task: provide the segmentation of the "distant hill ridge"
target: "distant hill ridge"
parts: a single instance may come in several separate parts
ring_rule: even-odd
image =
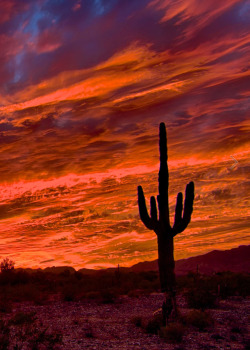
[[[177,275],[184,275],[191,271],[199,271],[200,273],[209,274],[216,272],[226,271],[239,272],[246,272],[250,273],[250,245],[243,245],[229,250],[219,251],[221,250],[215,250],[205,254],[185,259],[176,260],[175,270]],[[138,263],[130,267],[120,267],[121,271],[131,272],[158,271],[158,264],[157,259],[153,261],[147,261]],[[57,274],[65,273],[70,274],[77,272],[73,267],[67,266],[61,266],[57,267],[53,266],[54,267],[48,267],[44,269],[29,269],[31,268],[23,269],[30,273],[38,271],[50,272]],[[83,274],[94,274],[106,271],[113,271],[117,268],[112,268],[97,270],[82,268],[77,271]],[[22,269],[18,268],[15,270],[24,270]]]
[[[250,272],[250,245],[244,245],[228,250],[223,251],[217,250],[212,251],[208,253],[201,255],[184,259],[177,260],[175,268],[176,274],[182,275],[187,273],[190,271],[197,271],[198,267],[199,273],[210,274],[214,272],[226,271],[239,272]],[[158,264],[157,260],[149,262],[142,262],[132,266],[130,269],[135,272],[148,271],[154,271],[158,269]]]

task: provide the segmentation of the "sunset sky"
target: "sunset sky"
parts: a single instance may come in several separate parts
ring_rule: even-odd
[[[158,142],[159,122],[165,122],[168,134],[171,223],[173,220],[176,196],[192,180],[195,184],[194,210],[189,227],[175,238],[175,258],[179,259],[202,254],[215,249],[230,249],[249,242],[249,162],[250,48],[250,1],[238,0],[77,0],[0,0],[0,246],[0,259],[8,257],[15,261],[17,267],[40,267],[68,265],[78,268],[98,268],[114,266],[130,266],[138,262],[157,258],[157,245],[155,233],[146,229],[139,218],[137,203],[137,186],[142,184],[149,207],[150,195],[157,195],[159,160]]]

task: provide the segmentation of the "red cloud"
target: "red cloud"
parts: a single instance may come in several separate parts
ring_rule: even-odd
[[[56,28],[48,28],[50,29],[45,29],[39,36],[37,40],[37,46],[36,44],[37,53],[42,54],[40,53],[45,53],[53,51],[60,47],[62,44],[62,42],[61,33],[57,31],[59,30]]]

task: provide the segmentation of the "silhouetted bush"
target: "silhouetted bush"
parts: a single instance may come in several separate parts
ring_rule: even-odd
[[[7,257],[8,258],[5,258],[1,261],[0,266],[1,273],[4,273],[9,272],[14,270],[14,268],[15,262]]]
[[[117,271],[100,271],[92,275],[85,275],[80,272],[70,274],[68,270],[64,271],[60,274],[55,274],[51,272],[39,270],[34,272],[28,272],[24,270],[11,270],[11,273],[0,273],[0,297],[3,296],[10,301],[32,301],[40,306],[52,297],[60,298],[66,301],[76,301],[85,298],[94,299],[100,302],[104,299],[109,299],[105,295],[107,291],[112,292],[115,298],[119,295],[127,295],[131,297],[139,297],[142,295],[160,291],[160,286],[158,273],[153,271],[136,273],[134,272],[119,272],[119,279],[117,279]],[[216,306],[216,297],[221,298],[226,298],[233,295],[246,296],[250,294],[250,274],[237,274],[229,272],[219,273],[212,276],[204,276],[193,273],[183,276],[177,276],[177,294],[185,294],[189,307],[193,308],[202,309],[210,308]]]
[[[231,327],[231,330],[229,330],[233,333],[236,333],[240,334],[244,332],[243,331],[240,327],[236,326]]]
[[[225,299],[231,296],[240,296],[245,297],[249,295],[250,295],[250,274],[244,274],[229,272],[225,272],[221,273],[217,273],[214,277],[216,280],[218,288],[218,293],[221,298]]]
[[[160,336],[170,343],[179,343],[182,341],[185,331],[185,327],[182,323],[176,322],[175,323],[171,323],[165,327],[161,327],[160,332]]]
[[[48,333],[46,327],[45,329],[39,330],[35,335],[29,342],[32,350],[38,350],[41,348],[40,345],[41,343],[43,346],[43,348],[45,348],[49,350],[53,350],[57,344],[62,344],[62,340],[63,338],[62,334],[58,332],[56,333]]]
[[[197,328],[201,331],[205,330],[205,329],[213,324],[213,321],[210,315],[207,313],[203,311],[197,310],[192,310],[183,318],[183,322],[188,325],[191,325]]]
[[[91,291],[86,293],[85,292],[84,296],[86,299],[95,300],[100,300],[101,298],[101,293],[97,291]]]
[[[187,303],[190,308],[201,309],[203,310],[208,308],[212,308],[216,306],[217,298],[217,283],[216,279],[209,276],[202,276],[195,274],[189,274],[187,277],[185,291],[185,295]]]
[[[0,320],[0,350],[5,350],[9,349],[10,339],[10,330],[8,325],[6,321]]]
[[[145,325],[145,329],[147,333],[152,334],[158,334],[160,329],[163,325],[163,321],[162,314],[156,314],[158,315],[154,315],[154,317],[147,321]]]
[[[132,290],[127,293],[128,296],[134,298],[139,298],[141,296],[146,294],[146,292],[142,289],[135,289],[137,290]]]
[[[19,284],[26,284],[30,282],[31,281],[30,276],[26,271],[22,271],[23,270],[19,271],[15,272],[17,271],[15,271],[13,278],[12,284],[16,285]]]
[[[30,312],[26,313],[22,312],[19,312],[15,314],[9,322],[10,325],[21,325],[26,324],[26,325],[34,323],[36,319],[35,314],[36,316],[36,312]]]
[[[136,316],[132,318],[131,321],[136,327],[142,327],[142,317],[138,316]]]
[[[186,299],[188,306],[188,307],[202,310],[215,307],[216,305],[217,298],[216,294],[209,290],[202,288],[197,287],[199,288],[194,289],[190,289],[186,294]]]
[[[210,276],[198,275],[195,273],[190,273],[184,276],[178,276],[177,281],[177,285],[179,293],[184,289],[189,289],[196,290],[194,289],[202,290],[200,289],[206,290],[213,294],[217,294],[220,298],[225,299],[231,296],[240,296],[245,297],[250,295],[250,274],[244,273],[224,272],[220,272]]]
[[[80,292],[78,286],[74,285],[68,285],[64,286],[61,293],[62,295],[62,300],[65,301],[69,301],[67,302],[79,300],[79,296]]]
[[[43,323],[37,323],[36,320],[35,313],[32,312],[28,313],[18,312],[8,321],[0,320],[0,350],[20,349],[30,349],[35,350],[44,349],[53,350],[57,344],[62,344],[62,334],[58,332],[48,332],[48,329],[43,327]],[[15,334],[14,338],[11,336]]]
[[[43,300],[45,297],[39,287],[31,283],[29,284],[13,286],[6,286],[4,290],[3,291],[4,295],[8,298],[6,299],[17,302],[28,301],[32,301],[36,303],[36,304],[40,304]]]
[[[117,297],[116,293],[112,290],[105,290],[107,291],[102,291],[101,296],[101,302],[104,304],[110,304],[114,303]]]
[[[0,313],[11,313],[12,311],[12,305],[10,301],[9,301],[5,296],[0,299]]]
[[[94,338],[94,334],[92,328],[90,328],[86,330],[85,333],[86,338]]]

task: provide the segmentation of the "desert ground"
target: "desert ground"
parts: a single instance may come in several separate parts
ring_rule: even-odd
[[[195,325],[190,321],[182,322],[180,329],[175,330],[170,337],[152,333],[160,333],[154,330],[154,325],[149,321],[156,318],[163,300],[163,294],[159,293],[130,297],[121,295],[110,303],[103,303],[96,300],[65,301],[53,300],[48,301],[43,305],[37,305],[33,302],[21,302],[13,303],[10,310],[1,310],[1,340],[0,349],[23,350],[50,349],[81,350],[85,349],[94,350],[113,349],[128,350],[158,350],[173,349],[177,350],[186,349],[198,350],[217,349],[245,350],[249,349],[249,319],[250,299],[246,297],[232,297],[218,302],[216,307],[205,311],[211,322],[204,326],[201,321]],[[179,294],[177,301],[181,319],[192,311],[187,305],[183,296]]]

